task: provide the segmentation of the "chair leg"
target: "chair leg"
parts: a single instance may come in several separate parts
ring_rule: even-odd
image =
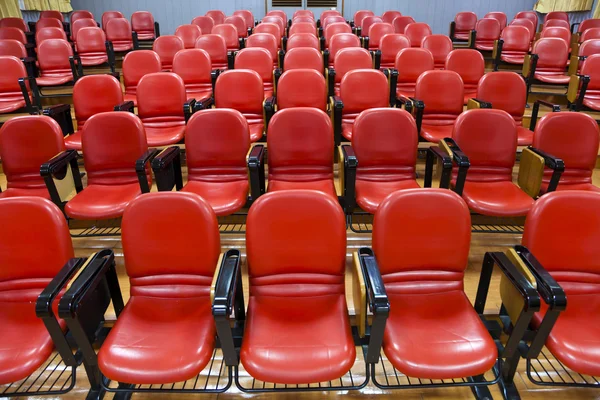
[[[504,360],[501,371],[499,371],[501,375],[498,384],[502,395],[504,400],[521,400],[520,395],[516,387],[514,382],[514,378],[521,356],[519,351],[516,351],[512,356]]]
[[[90,389],[86,397],[86,400],[102,400],[107,392],[102,388],[101,388],[94,390],[95,389]]]
[[[477,400],[493,400],[493,398],[491,394],[488,386],[471,386],[471,390],[474,396]],[[484,381],[484,379],[483,375],[481,375],[473,377],[473,381],[476,382],[480,382]]]

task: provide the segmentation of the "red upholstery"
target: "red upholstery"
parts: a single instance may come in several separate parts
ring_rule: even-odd
[[[405,33],[405,30],[408,25],[416,22],[412,17],[408,16],[401,16],[394,19],[393,24],[396,33],[403,34]]]
[[[275,23],[270,23],[262,22],[254,28],[254,34],[269,34],[273,35],[276,40],[276,42],[279,49],[282,36],[281,29],[279,25]],[[279,17],[275,17],[278,19],[279,21]]]
[[[316,36],[316,28],[314,23],[304,22],[297,22],[292,25],[289,30],[289,34],[290,38],[294,35],[296,34],[303,33],[310,33]],[[289,43],[288,41],[288,45],[289,47]]]
[[[274,67],[278,67],[278,41],[274,35],[267,33],[254,33],[246,40],[246,48],[251,48],[255,47],[267,49],[271,55]]]
[[[221,24],[225,21],[226,16],[224,12],[220,10],[211,10],[207,12],[206,12],[205,16],[211,17],[215,25],[217,24]]]
[[[329,16],[323,20],[322,19],[321,27],[324,31],[331,25],[337,23],[343,23],[349,27],[350,27],[347,23],[344,17],[340,15],[333,15]]]
[[[20,29],[12,27],[4,27],[0,29],[0,40],[17,40],[23,44],[27,44],[27,39],[24,31]]]
[[[23,44],[19,40],[5,39],[0,39],[0,56],[12,56],[20,59],[27,57],[27,51]]]
[[[0,130],[0,156],[2,160],[3,170],[7,180],[7,189],[0,193],[0,198],[19,196],[39,196],[49,199],[50,197],[43,179],[40,174],[40,166],[47,162],[65,149],[62,132],[57,122],[47,116],[26,116],[13,118],[5,123]]]
[[[559,38],[565,41],[569,46],[571,42],[571,33],[568,28],[560,27],[551,27],[547,28],[545,27],[541,33],[541,38]]]
[[[194,48],[197,40],[202,35],[202,31],[197,25],[191,24],[186,25],[182,25],[177,28],[175,32],[175,36],[179,37],[183,42],[185,49],[190,49]]]
[[[550,29],[548,28],[555,27],[561,27],[570,30],[570,26],[568,21],[557,19],[551,19],[544,24],[543,30]]]
[[[344,291],[346,240],[345,216],[337,201],[329,196],[308,191],[282,191],[261,196],[248,213],[246,238],[250,285],[249,301],[243,342],[240,354],[241,362],[250,375],[261,381],[294,384],[335,380],[348,372],[354,363],[356,355],[350,328]]]
[[[459,74],[453,71],[425,71],[417,80],[415,88],[415,97],[424,102],[425,108],[420,133],[423,138],[430,142],[437,143],[444,138],[452,136],[452,131],[456,118],[463,112],[464,94],[463,82]]]
[[[401,50],[406,48],[410,48],[410,41],[405,35],[401,34],[387,34],[382,37],[380,41],[379,48],[381,52],[381,68],[395,68],[395,63],[396,57]]]
[[[398,72],[397,97],[415,97],[415,91],[416,81],[423,72],[435,69],[433,56],[429,50],[418,48],[408,48],[400,50],[395,60],[395,66]]]
[[[110,75],[90,75],[80,78],[75,84],[73,90],[73,101],[77,123],[77,131],[65,138],[65,144],[68,149],[82,150],[82,134],[86,121],[92,116],[100,113],[113,111],[115,105],[119,104],[124,101],[120,83],[116,78]]]
[[[355,12],[353,22],[354,20],[354,26],[358,27],[362,27],[362,22],[365,17],[370,16],[374,16],[374,15],[373,11],[367,10],[360,10]]]
[[[379,23],[383,23],[383,21],[380,17],[376,16],[366,16],[362,21],[361,35],[364,36],[370,36],[370,29],[374,24]]]
[[[462,196],[471,210],[484,215],[501,217],[520,216],[526,215],[535,201],[512,182],[512,171],[515,163],[517,143],[517,134],[512,117],[504,110],[474,109],[465,112],[457,118],[453,133],[453,137],[457,144],[469,159],[470,164]]]
[[[0,75],[0,114],[10,113],[22,109],[26,105],[18,80],[27,76],[27,72],[24,65],[20,59],[12,56],[0,56],[0,71],[3,71]],[[29,92],[30,98],[31,96],[31,92]]]
[[[356,118],[352,140],[352,146],[359,161],[356,178],[356,200],[361,209],[374,214],[381,202],[391,193],[400,190],[420,187],[416,181],[415,169],[417,152],[418,136],[415,120],[408,112],[395,108],[375,108],[363,112]]]
[[[565,367],[586,375],[597,375],[600,371],[597,360],[599,350],[597,312],[599,308],[598,297],[598,286],[597,247],[594,242],[599,237],[597,208],[599,204],[600,194],[591,192],[572,191],[547,194],[537,201],[527,218],[522,242],[533,254],[564,290],[567,296],[567,307],[560,315],[546,341],[546,346]],[[558,242],[558,237],[563,238],[568,237],[576,247],[565,246],[564,241]],[[543,316],[541,312],[534,316],[534,324],[539,325]],[[560,231],[560,235],[552,234]],[[563,217],[568,212],[568,218]]]
[[[267,13],[267,16],[278,16],[282,18],[283,21],[287,23],[288,20],[287,15],[284,11],[280,10],[272,10]]]
[[[126,55],[123,61],[122,68],[123,79],[125,87],[124,101],[134,101],[135,105],[137,105],[137,98],[136,94],[139,81],[144,75],[152,73],[160,72],[162,69],[160,56],[155,51],[147,50],[137,50]],[[159,41],[158,38],[155,43]]]
[[[331,39],[329,47],[330,52],[329,61],[330,67],[334,67],[333,66],[335,62],[335,58],[337,54],[341,49],[349,47],[361,47],[359,38],[355,35],[350,33],[340,33],[335,35]]]
[[[263,114],[264,89],[261,77],[257,72],[250,70],[238,70],[227,71],[221,74],[217,80],[215,91],[215,106],[218,108],[229,108],[239,111],[246,119],[249,125],[251,143],[262,139],[265,128]]]
[[[121,12],[115,11],[108,11],[103,13],[102,18],[102,27],[105,31],[109,20],[116,18],[124,18],[124,16]]]
[[[341,13],[337,10],[325,10],[321,13],[320,17],[320,21],[323,22],[327,17],[332,16],[338,15],[341,16]]]
[[[87,18],[83,18],[85,19],[80,19],[76,21],[71,24],[71,38],[74,43],[78,42],[77,41],[77,36],[79,31],[84,28],[97,28],[97,24],[95,20]]]
[[[286,71],[297,69],[313,69],[321,73],[324,69],[322,53],[315,49],[303,47],[304,48],[294,48],[287,51],[284,58],[284,66]]]
[[[539,58],[534,78],[544,83],[557,84],[569,84],[570,76],[565,73],[569,55],[569,47],[564,39],[554,38],[543,38],[534,43],[532,54],[537,54]],[[549,28],[552,29],[564,29],[562,28]]]
[[[437,34],[435,35],[430,35],[423,38],[421,45],[422,48],[430,50],[434,58],[434,65],[436,69],[443,69],[445,66],[446,59],[448,55],[453,49],[453,45],[451,39],[445,35]]]
[[[177,74],[183,79],[185,86],[187,98],[194,98],[198,100],[212,97],[211,60],[209,54],[205,51],[200,49],[185,49],[178,52],[175,56],[173,62],[173,73]]]
[[[584,42],[587,40],[596,39],[600,39],[600,28],[591,28],[589,29],[588,29],[581,35],[580,42]]]
[[[397,11],[393,11],[389,10],[391,11],[385,11],[382,15],[382,20],[387,23],[392,24],[395,18],[402,16],[401,12]]]
[[[133,31],[137,33],[139,40],[154,40],[156,36],[155,31],[155,22],[152,13],[145,11],[137,11],[132,14],[131,19],[131,26]]]
[[[582,33],[589,29],[596,28],[600,28],[600,19],[587,19],[583,21],[582,21],[578,28],[578,33]]]
[[[0,28],[14,27],[24,32],[28,32],[29,30],[28,26],[22,18],[8,17],[4,18],[0,18]]]
[[[515,19],[527,19],[534,23],[534,30],[537,29],[538,21],[538,19],[537,12],[533,11],[521,11],[516,14]]]
[[[183,191],[197,194],[208,202],[218,216],[229,215],[241,209],[245,205],[248,194],[248,173],[246,165],[246,156],[250,149],[250,140],[248,124],[246,120],[240,112],[228,109],[211,109],[197,112],[190,119],[186,131],[186,154],[188,169],[188,183],[184,186]]]
[[[340,96],[344,104],[342,122],[342,136],[351,142],[354,122],[360,113],[370,108],[389,107],[389,86],[386,77],[381,71],[370,69],[364,69],[362,70],[354,70],[347,73],[341,81],[340,90]]]
[[[287,51],[296,48],[312,48],[320,51],[320,44],[318,38],[312,33],[296,33],[291,35],[287,43]]]
[[[496,19],[500,24],[500,28],[503,29],[507,26],[507,18],[505,13],[501,12],[490,12],[486,14],[485,14],[484,18],[489,18]]]
[[[374,217],[373,247],[390,303],[390,312],[384,332],[383,349],[387,357],[397,370],[410,377],[430,379],[447,379],[481,375],[493,367],[498,356],[496,345],[465,294],[463,286],[464,273],[468,260],[471,229],[469,210],[459,196],[447,190],[439,189],[400,190],[386,198],[381,204]],[[407,229],[397,229],[400,225]]]
[[[272,15],[273,16],[266,16],[262,19],[261,24],[264,23],[269,23],[277,25],[279,28],[279,33],[280,31],[279,38],[280,38],[284,36],[287,25],[287,22],[283,20],[280,16],[276,16]]]
[[[73,55],[73,50],[71,46],[66,40],[56,39],[50,39],[45,41],[38,46],[38,59],[40,75],[36,80],[38,86],[59,86],[73,81],[74,79],[69,60]]]
[[[512,64],[523,64],[525,56],[529,53],[531,35],[529,30],[522,26],[509,25],[502,31],[501,38],[504,41],[501,55],[500,57],[502,61]]]
[[[70,20],[71,26],[78,20],[83,19],[92,19],[93,21],[94,17],[93,15],[90,11],[84,10],[77,10],[72,12],[70,16]]]
[[[297,17],[309,17],[313,19],[314,21],[314,13],[310,10],[306,10],[296,10],[293,15],[293,19],[295,19]]]
[[[145,129],[148,146],[163,146],[180,142],[184,138],[185,126],[185,119],[183,107],[187,99],[184,81],[178,74],[161,72],[148,74],[142,77],[138,83],[137,94],[138,114]]]
[[[395,31],[393,25],[386,23],[377,23],[372,25],[369,31],[369,50],[376,50],[380,48],[380,44],[381,40],[385,35],[390,34],[395,34]]]
[[[495,41],[499,39],[502,30],[500,24],[497,19],[491,18],[483,18],[477,22],[475,29],[477,33],[476,32],[475,48],[479,50],[488,51],[492,51],[494,46]]]
[[[574,189],[579,190],[600,191],[600,189],[592,184],[592,175],[595,167],[600,141],[600,132],[597,124],[593,118],[586,114],[580,113],[550,113],[542,118],[537,124],[533,139],[534,147],[563,160],[565,164],[565,170],[561,176],[557,190],[569,190]],[[552,171],[548,169],[544,173],[542,191],[545,191],[550,181]]]
[[[351,34],[352,30],[349,25],[345,22],[336,22],[328,25],[324,30],[325,44],[326,48],[329,48],[331,39],[335,34],[342,33],[347,33]],[[328,18],[333,18],[332,16]]]
[[[510,26],[521,26],[527,28],[529,32],[529,38],[530,42],[534,42],[535,38],[536,31],[534,23],[529,19],[523,18],[519,19],[516,19],[510,22]]]
[[[201,30],[203,35],[210,34],[215,23],[214,22],[212,18],[208,16],[200,16],[195,18],[194,18],[191,23],[198,26]]]
[[[600,69],[600,54],[593,54],[586,59],[581,70],[581,75],[589,76],[590,78],[582,105],[594,110],[600,109],[600,83],[599,85],[598,80]],[[590,42],[600,42],[600,40],[591,40],[583,43],[581,47],[583,49],[585,44],[590,44]]]
[[[68,40],[64,30],[61,28],[51,27],[43,28],[39,30],[36,30],[36,44],[40,45],[44,40],[53,39],[59,39]]]
[[[225,40],[221,36],[213,34],[208,34],[206,35],[202,35],[196,42],[195,47],[206,51],[210,56],[212,65],[212,69],[219,69],[224,70],[228,69],[228,54]]]
[[[273,65],[270,53],[265,48],[250,48],[241,50],[236,56],[235,61],[235,69],[247,69],[256,71],[261,77],[263,83],[265,99],[266,98],[273,96],[274,86]]]
[[[327,86],[324,76],[316,70],[312,69],[294,69],[290,70],[286,68],[286,72],[283,73],[278,82],[277,105],[278,110],[294,107],[315,107],[327,112]]]
[[[123,52],[133,50],[133,42],[131,25],[127,19],[123,18],[115,18],[108,21],[105,31],[106,33],[107,39],[113,43],[114,50],[117,52]]]
[[[464,89],[464,104],[467,104],[469,98],[476,98],[478,84],[480,80],[484,75],[485,71],[485,62],[481,53],[473,49],[458,49],[450,52],[446,60],[445,69],[456,72],[460,75],[463,81]]]
[[[171,70],[174,56],[180,50],[184,49],[184,44],[182,40],[178,37],[173,35],[164,35],[166,36],[161,36],[154,41],[153,46],[153,51],[157,53],[160,59],[163,70]]]
[[[40,16],[39,17],[40,19],[45,18],[53,18],[59,20],[61,23],[64,22],[64,16],[60,11],[56,10],[45,10],[40,12]]]
[[[88,179],[88,185],[65,205],[65,213],[71,218],[87,220],[107,219],[121,217],[127,204],[142,193],[135,169],[135,162],[148,150],[144,128],[140,119],[132,113],[126,112],[107,112],[94,115],[89,118],[84,127],[82,138],[83,151],[85,155],[84,164]],[[147,168],[147,176],[149,184],[151,184],[150,168]]]
[[[74,255],[67,222],[59,209],[48,200],[29,197],[0,199],[0,222],[4,228],[0,234],[0,263],[2,267],[0,275],[0,316],[3,322],[3,350],[0,356],[0,384],[4,385],[24,379],[38,369],[51,355],[54,345],[42,320],[36,316],[35,305],[38,296],[60,270]],[[65,329],[65,323],[60,321],[61,328]]]
[[[196,194],[163,192],[140,197],[131,203],[123,216],[122,237],[126,268],[131,286],[131,297],[98,353],[98,364],[103,374],[112,380],[141,384],[164,383],[184,381],[198,375],[211,359],[215,344],[215,327],[211,311],[210,288],[220,250],[220,242],[217,220],[209,205]],[[149,212],[161,218],[156,221],[148,218]],[[151,249],[142,243],[153,243]],[[170,232],[165,238],[164,232]]]
[[[308,23],[314,26],[316,26],[316,22],[315,22],[314,18],[310,17],[306,17],[298,16],[299,17],[294,17],[292,21],[292,26],[293,24],[304,23]]]
[[[244,19],[246,23],[247,28],[253,28],[254,26],[254,17],[251,11],[247,10],[238,10],[234,11],[233,15],[241,15]]]
[[[579,60],[578,70],[578,74],[585,64],[588,58],[596,54],[600,54],[600,39],[591,39],[585,41],[580,45],[578,55],[581,57],[586,57],[586,60]],[[588,68],[588,74],[591,72]]]
[[[77,43],[77,51],[80,57],[83,66],[95,66],[104,64],[108,62],[108,55],[106,47],[106,36],[103,30],[97,27],[81,28],[77,34],[79,39]],[[79,20],[78,23],[83,22],[89,20]]]
[[[36,23],[36,32],[44,28],[53,27],[63,29],[63,25],[61,21],[59,19],[53,18],[40,18]]]
[[[368,69],[373,68],[373,62],[370,52],[363,48],[344,48],[339,51],[334,62],[335,76],[335,93],[338,97],[340,84],[343,78],[349,71],[361,69]]]
[[[239,39],[237,30],[235,26],[231,24],[221,24],[219,25],[215,25],[212,30],[211,34],[216,34],[221,36],[225,39],[226,45],[228,51],[234,51],[239,50]]]
[[[456,14],[454,19],[455,25],[454,38],[461,40],[469,40],[471,31],[475,29],[477,21],[477,15],[473,12],[460,12]]]
[[[239,38],[244,38],[248,36],[248,32],[247,30],[246,23],[243,17],[238,15],[228,16],[224,21],[224,24],[230,24],[235,26],[237,33]]]
[[[568,22],[569,21],[569,17],[567,12],[559,11],[554,11],[547,13],[544,21],[547,22],[550,20],[555,19],[560,19]]]
[[[431,29],[428,24],[424,23],[412,23],[407,25],[403,33],[408,37],[411,42],[411,47],[421,47],[422,42],[425,37],[431,35],[432,33]]]

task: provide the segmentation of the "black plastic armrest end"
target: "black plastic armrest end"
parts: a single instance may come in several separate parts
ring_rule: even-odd
[[[146,174],[146,165],[151,162],[154,158],[160,151],[157,149],[151,148],[146,151],[136,162],[135,168],[142,193],[146,193],[150,192],[150,186],[149,186]]]
[[[212,306],[212,312],[214,316],[225,317],[229,317],[232,311],[235,297],[236,282],[238,278],[240,265],[241,256],[239,250],[231,249],[224,254],[221,264],[215,287],[214,298]]]
[[[116,105],[115,104],[114,111],[122,111],[134,113],[134,102],[132,101],[126,101]]]
[[[186,103],[184,103],[183,107],[185,119],[186,123],[187,123],[197,108],[196,103],[197,103],[196,99],[192,98],[193,99],[187,99]]]

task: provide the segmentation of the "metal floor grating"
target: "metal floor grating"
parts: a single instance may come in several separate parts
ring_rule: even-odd
[[[46,394],[57,395],[63,394],[71,390],[75,384],[75,368],[67,366],[63,361],[59,354],[55,352],[50,357],[43,365],[26,378],[22,380],[8,384],[0,385],[0,396],[21,396],[42,395]]]
[[[563,386],[600,387],[600,377],[597,377],[581,374],[571,370],[552,355],[548,349],[544,347],[537,359],[527,359],[527,374],[529,379],[535,384],[540,385]]]
[[[522,234],[524,230],[524,227],[519,225],[499,225],[477,224],[472,224],[472,233],[497,233],[518,234]]]

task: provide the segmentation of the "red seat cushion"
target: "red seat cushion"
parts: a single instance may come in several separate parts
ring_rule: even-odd
[[[194,181],[189,181],[181,191],[190,192],[197,194],[208,202],[218,216],[229,215],[241,209],[246,203],[248,192],[248,179],[240,180],[226,182]]]
[[[82,148],[82,130],[79,130],[65,137],[65,145],[67,149],[74,150],[81,150]]]
[[[40,86],[58,86],[73,81],[73,76],[71,72],[66,73],[58,74],[50,76],[41,76],[36,79],[36,83]]]
[[[347,313],[344,294],[330,294],[319,296],[306,297],[254,296],[250,297],[243,343],[240,355],[243,366],[253,377],[267,382],[296,384],[321,382],[339,378],[349,371],[355,361],[356,355]],[[307,310],[320,310],[317,312],[307,312]]]
[[[514,51],[510,51],[506,52],[501,53],[501,60],[508,63],[513,64],[523,64],[526,53],[522,52]]]
[[[210,361],[214,348],[215,328],[208,296],[196,297],[169,298],[138,296],[132,296],[127,304],[100,350],[98,360],[100,368],[104,375],[113,380],[138,384],[171,383],[183,381],[197,376]]]
[[[333,179],[329,179],[308,181],[287,181],[271,179],[268,183],[268,192],[272,192],[284,190],[316,190],[332,196],[337,202],[337,195]]]
[[[141,194],[141,189],[139,183],[134,183],[124,184],[102,185],[96,184],[88,185],[83,191],[79,193],[66,204],[65,211],[69,217],[83,220],[106,219],[121,217],[125,208],[129,202]]]
[[[185,133],[185,122],[183,118],[173,117],[165,117],[163,118],[160,117],[156,118],[147,118],[142,120],[146,132],[147,142],[149,147],[158,146],[163,146],[180,142],[183,138]]]
[[[352,139],[352,132],[353,130],[354,120],[346,120],[346,118],[342,124],[342,136],[349,141],[353,140]]]
[[[83,66],[94,66],[101,65],[108,62],[108,57],[106,53],[88,53],[86,54],[80,54],[81,61]]]
[[[527,146],[532,144],[533,140],[533,131],[529,130],[529,129],[517,124],[517,144],[520,146]]]
[[[248,122],[249,126],[250,139],[252,143],[256,142],[263,138],[264,130],[264,121],[262,116],[256,116],[245,114],[243,114],[246,118]]]
[[[14,100],[10,99],[8,100],[4,99],[0,99],[0,114],[3,113],[9,113],[20,109],[24,107],[25,107],[26,104],[24,100]]]
[[[570,80],[570,76],[564,73],[556,72],[537,72],[534,74],[534,78],[540,81],[545,83],[556,84],[568,84]]]
[[[383,348],[386,355],[395,368],[410,377],[436,379],[459,378],[483,374],[492,368],[497,358],[497,350],[494,342],[463,291],[454,290],[438,293],[414,294],[389,294],[390,312],[385,328]]]
[[[513,183],[509,181],[483,182],[472,181],[466,180],[462,195],[470,209],[483,215],[496,216],[525,216],[534,203],[534,200]]]
[[[0,198],[28,196],[42,197],[50,200],[50,196],[47,188],[43,187],[44,188],[9,188],[0,193]]]
[[[155,39],[155,34],[153,33],[142,33],[138,32],[138,40],[151,40]]]
[[[355,188],[356,192],[356,203],[365,211],[374,214],[381,202],[390,194],[396,191],[400,190],[416,188],[420,188],[416,180],[410,179],[395,181],[387,181],[389,182],[357,179]]]
[[[445,138],[451,138],[452,136],[454,120],[449,120],[447,121],[443,121],[439,124],[434,125],[430,125],[426,124],[426,121],[423,121],[421,128],[421,136],[425,139],[430,142],[437,143]]]

